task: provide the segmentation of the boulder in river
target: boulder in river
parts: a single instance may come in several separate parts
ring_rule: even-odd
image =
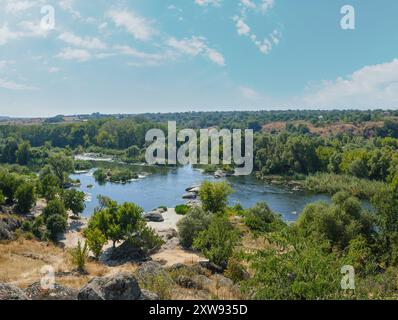
[[[193,200],[197,198],[197,194],[192,192],[189,192],[185,194],[181,197],[184,199],[188,199]]]
[[[194,185],[196,186],[192,186],[186,189],[186,192],[191,192],[198,193],[200,188],[200,185]]]

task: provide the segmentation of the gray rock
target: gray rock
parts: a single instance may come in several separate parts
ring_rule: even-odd
[[[199,193],[200,187],[200,185],[195,185],[197,186],[192,186],[186,189],[186,193],[187,192]]]
[[[226,267],[220,266],[219,266],[209,261],[200,261],[199,264],[202,267],[206,269],[215,274],[221,274],[224,272],[225,268]]]
[[[184,199],[195,200],[197,198],[197,194],[192,192],[190,192],[185,194],[181,197]]]
[[[217,275],[214,275],[214,279],[218,285],[218,286],[228,288],[230,288],[234,286],[234,282],[230,279],[223,276],[219,274],[215,274]]]
[[[142,293],[137,281],[135,277],[128,273],[122,273],[114,276],[106,277],[97,277],[93,279],[79,291],[78,296],[78,300],[138,300],[142,297]]]
[[[142,262],[147,260],[148,258],[146,253],[140,248],[138,248],[132,244],[128,241],[126,241],[118,247],[114,248],[107,257],[106,260],[108,262],[115,262],[120,264],[130,262]]]
[[[13,234],[15,230],[21,227],[21,220],[15,217],[10,215],[5,215],[7,216],[0,217],[0,240],[9,240],[13,239]]]
[[[152,261],[142,263],[137,269],[136,272],[137,278],[144,281],[151,278],[156,277],[161,277],[168,282],[172,283],[173,282],[170,276],[169,275],[162,266],[162,265],[156,262]]]
[[[22,290],[17,287],[13,285],[9,284],[0,283],[0,300],[29,300],[28,296]]]
[[[26,295],[32,300],[77,300],[78,291],[77,290],[65,287],[58,284],[54,284],[54,289],[48,290],[42,289],[40,282],[35,282],[24,290]]]
[[[148,221],[155,222],[163,222],[164,220],[162,213],[165,212],[161,209],[156,209],[156,210],[146,213],[145,213],[143,217]]]
[[[202,284],[201,286],[200,282],[195,281],[195,279],[187,276],[181,275],[174,280],[180,286],[184,288],[191,289],[202,289]]]
[[[156,300],[160,300],[159,295],[155,293],[144,289],[141,290],[141,295],[139,300],[149,300],[153,301]]]

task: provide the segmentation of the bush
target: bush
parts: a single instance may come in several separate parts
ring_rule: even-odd
[[[270,210],[266,203],[260,202],[253,207],[247,210],[244,217],[244,222],[251,230],[263,232],[275,231],[279,228],[284,225],[284,224],[281,218]]]
[[[66,208],[69,209],[76,215],[84,211],[85,207],[85,196],[84,192],[78,191],[74,189],[70,189],[72,190],[65,190],[63,194],[63,198],[64,202]]]
[[[188,213],[189,209],[190,208],[186,205],[177,205],[175,208],[176,213],[179,215],[186,215]]]
[[[101,183],[105,183],[108,177],[104,169],[96,169],[93,174],[95,181],[96,181],[101,184]]]
[[[205,257],[209,259],[212,262],[220,266],[226,266],[229,259],[232,255],[234,249],[238,242],[238,233],[225,216],[213,216],[208,229],[200,232],[194,239],[193,247],[196,249],[201,250]]]
[[[207,229],[210,223],[211,215],[203,210],[203,209],[198,207],[194,207],[179,221],[177,225],[179,233],[180,242],[185,248],[189,248],[192,246],[194,238],[198,235],[199,232]]]
[[[84,233],[85,236],[87,240],[87,244],[97,260],[99,259],[102,253],[103,246],[108,242],[106,236],[97,228],[88,228]]]
[[[231,257],[228,262],[228,264],[227,268],[224,273],[225,276],[230,279],[236,283],[240,282],[246,279],[247,277],[247,273],[242,264],[237,258],[233,257]]]
[[[56,199],[49,201],[47,205],[44,209],[43,212],[43,216],[46,222],[48,218],[54,215],[58,215],[64,217],[66,221],[67,217],[67,213],[64,204],[61,200],[57,199]]]
[[[151,228],[145,225],[146,226],[143,226],[139,232],[139,244],[142,249],[147,253],[158,249],[164,244],[164,242],[160,236]]]
[[[61,233],[65,232],[67,228],[67,219],[64,215],[54,214],[55,215],[50,215],[46,220],[46,226],[49,236],[51,240],[55,241],[58,234]]]
[[[224,182],[213,183],[206,181],[201,184],[199,195],[200,199],[202,202],[202,206],[205,211],[216,213],[220,213],[224,212],[225,208],[227,207],[228,197],[233,191],[233,190],[229,184]]]
[[[86,263],[89,256],[89,252],[87,244],[87,242],[82,246],[81,242],[79,240],[78,243],[77,247],[69,251],[72,259],[72,262],[76,267],[79,272],[84,272]]]
[[[22,213],[29,213],[31,209],[36,202],[36,195],[35,188],[33,184],[28,182],[24,183],[18,187],[15,193],[15,197],[17,205],[17,210]]]

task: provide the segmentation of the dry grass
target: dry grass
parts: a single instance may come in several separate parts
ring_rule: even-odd
[[[53,267],[56,274],[56,282],[65,286],[77,289],[81,287],[94,277],[99,276],[106,276],[122,272],[135,272],[136,266],[132,264],[128,264],[118,267],[109,267],[94,261],[87,262],[86,268],[87,274],[82,275],[75,271],[68,251],[54,245],[33,240],[18,239],[20,240],[7,243],[0,243],[0,282],[5,282],[12,283],[20,287],[26,287],[35,282],[40,280],[42,276],[41,271],[42,267],[49,265]]]

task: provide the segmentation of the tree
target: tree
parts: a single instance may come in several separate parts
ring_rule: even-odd
[[[8,171],[2,170],[0,172],[0,189],[5,197],[6,197],[6,203],[11,205],[14,201],[15,193],[19,185],[23,183],[23,178],[20,176],[14,173],[9,173]]]
[[[102,253],[103,246],[107,243],[107,239],[105,235],[97,228],[87,228],[84,234],[87,240],[87,243],[90,249],[93,253],[96,259],[98,260]]]
[[[30,146],[29,142],[26,142],[26,141],[19,144],[18,149],[16,152],[16,160],[18,164],[23,165],[27,165],[30,159],[31,146]]]
[[[205,211],[199,207],[193,207],[177,224],[180,241],[182,245],[186,248],[190,248],[192,246],[194,239],[198,234],[198,233],[207,229],[210,223],[211,218],[210,214]]]
[[[17,204],[17,209],[22,213],[29,213],[31,209],[36,202],[37,196],[36,198],[36,193],[35,188],[33,184],[29,182],[25,182],[18,187],[15,193],[16,202]]]
[[[193,247],[196,249],[201,250],[205,257],[219,266],[226,267],[229,259],[233,254],[233,251],[238,242],[238,233],[225,216],[213,216],[210,224],[207,230],[201,231],[194,240]]]
[[[77,215],[84,211],[85,207],[85,196],[84,192],[78,191],[74,189],[70,189],[72,190],[68,190],[64,191],[63,195],[63,199],[66,209],[70,209],[75,215]]]
[[[48,201],[53,200],[59,191],[60,189],[58,183],[58,179],[53,173],[50,166],[45,166],[40,173],[39,180],[39,184],[40,194]]]
[[[223,213],[227,205],[229,195],[232,194],[233,190],[230,185],[226,182],[211,183],[211,182],[206,181],[202,183],[200,188],[199,195],[202,202],[202,206],[204,210],[214,213]]]
[[[50,240],[56,241],[57,237],[58,234],[61,233],[65,232],[67,228],[67,220],[65,216],[58,214],[54,214],[49,216],[46,220],[46,226]]]
[[[275,230],[284,225],[283,221],[282,221],[281,217],[272,212],[268,206],[265,202],[260,202],[253,207],[249,209],[245,212],[244,222],[251,229],[256,231],[267,232]]]
[[[46,221],[52,216],[54,215],[58,215],[64,217],[66,221],[67,217],[67,213],[64,204],[61,200],[56,198],[48,202],[47,206],[43,209],[43,216]]]
[[[12,163],[10,164],[16,163],[16,153],[18,149],[18,145],[17,141],[13,138],[8,138],[6,141],[5,145],[2,152],[2,161],[6,163]]]
[[[332,299],[339,296],[341,276],[340,269],[344,264],[340,262],[336,254],[330,252],[330,247],[327,241],[313,241],[313,239],[304,238],[297,236],[293,230],[288,229],[268,239],[271,244],[270,248],[254,252],[247,255],[246,259],[249,263],[253,274],[251,278],[243,282],[242,287],[244,291],[250,294],[253,299],[265,300],[269,299],[276,300],[305,300]]]
[[[73,160],[69,157],[62,153],[57,153],[59,154],[53,154],[49,159],[49,163],[54,173],[58,180],[59,185],[62,189],[63,188],[65,181],[66,177],[71,173],[73,172],[74,168],[73,164]]]

